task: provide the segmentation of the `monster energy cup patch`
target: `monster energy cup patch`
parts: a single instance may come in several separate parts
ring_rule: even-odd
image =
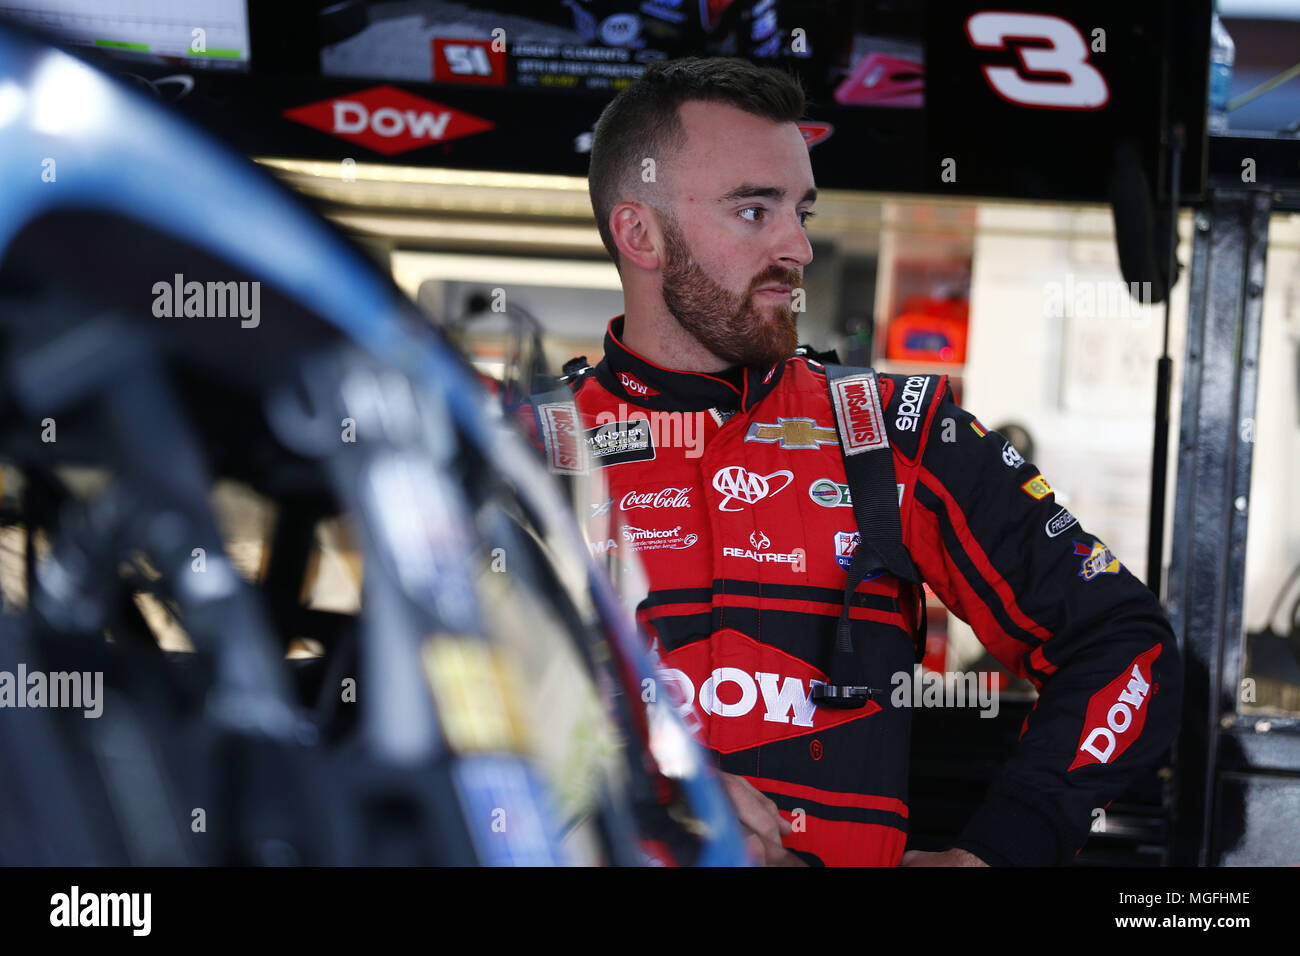
[[[635,419],[630,421],[616,421],[600,425],[584,432],[589,458],[594,468],[655,459],[656,455],[648,419]]]

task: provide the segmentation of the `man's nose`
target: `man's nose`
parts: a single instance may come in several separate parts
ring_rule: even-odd
[[[811,263],[814,257],[810,241],[804,228],[800,221],[800,215],[796,212],[789,217],[778,239],[777,255],[784,266],[806,266]]]

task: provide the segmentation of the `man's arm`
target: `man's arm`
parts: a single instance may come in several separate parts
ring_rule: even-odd
[[[1181,692],[1181,667],[1173,633],[1156,599],[1099,540],[1057,503],[1044,477],[995,432],[989,432],[953,401],[939,378],[929,378],[933,392],[913,437],[914,460],[901,462],[899,480],[908,483],[903,536],[923,578],[950,609],[968,623],[999,663],[1038,687],[1039,697],[1022,728],[1017,754],[1002,767],[985,800],[955,845],[994,865],[1051,865],[1067,863],[1086,840],[1095,808],[1105,808],[1141,770],[1159,759],[1176,734]],[[896,426],[901,388],[896,387],[886,414],[887,424]],[[909,436],[903,435],[897,450],[906,454]]]

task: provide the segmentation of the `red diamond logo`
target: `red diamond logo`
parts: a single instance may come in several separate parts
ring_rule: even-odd
[[[796,124],[805,140],[806,146],[810,148],[826,140],[832,135],[834,128],[831,124],[822,122],[802,121]]]
[[[710,639],[695,641],[662,656],[659,677],[668,701],[701,743],[724,754],[822,731],[881,712],[883,707],[873,699],[860,709],[819,708],[811,698],[812,685],[827,683],[826,675],[803,660],[730,628],[717,631]]]
[[[392,155],[492,130],[495,124],[471,114],[462,112],[391,86],[383,85],[286,110],[283,115],[290,119],[386,155]]]

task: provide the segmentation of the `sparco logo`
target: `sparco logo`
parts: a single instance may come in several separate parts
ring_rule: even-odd
[[[623,512],[641,508],[691,508],[690,487],[670,487],[654,492],[641,493],[634,491],[627,492],[620,501],[620,508]]]
[[[285,117],[386,155],[391,155],[492,130],[495,124],[471,114],[465,113],[384,84],[353,94],[320,101],[284,111]]]
[[[1158,644],[1136,658],[1128,668],[1090,699],[1076,757],[1068,770],[1096,763],[1109,763],[1119,756],[1139,737],[1145,722],[1147,698],[1154,689],[1150,685],[1153,663],[1162,652],[1162,645]]]
[[[903,431],[916,431],[919,427],[919,418],[923,404],[923,398],[929,383],[927,376],[909,376],[904,385],[896,418],[896,427]]]
[[[825,683],[825,675],[804,661],[768,645],[763,645],[733,629],[722,629],[707,641],[695,641],[664,656],[659,674],[669,700],[689,727],[713,749],[727,753],[819,731],[879,712],[880,705],[870,700],[863,709],[819,709],[810,698],[811,687]],[[715,661],[747,662],[747,667],[714,666]]]
[[[736,512],[744,509],[732,506],[733,501],[737,499],[751,505],[764,498],[775,495],[786,488],[793,481],[793,473],[788,470],[782,470],[763,476],[751,473],[741,466],[728,466],[716,472],[712,480],[713,487],[725,496],[719,504],[719,511]],[[782,483],[774,488],[772,484],[773,479],[783,479]]]
[[[844,437],[844,452],[851,455],[886,446],[887,442],[884,432],[883,417],[875,387],[873,376],[860,375],[848,377],[834,381],[832,390],[837,418]]]

